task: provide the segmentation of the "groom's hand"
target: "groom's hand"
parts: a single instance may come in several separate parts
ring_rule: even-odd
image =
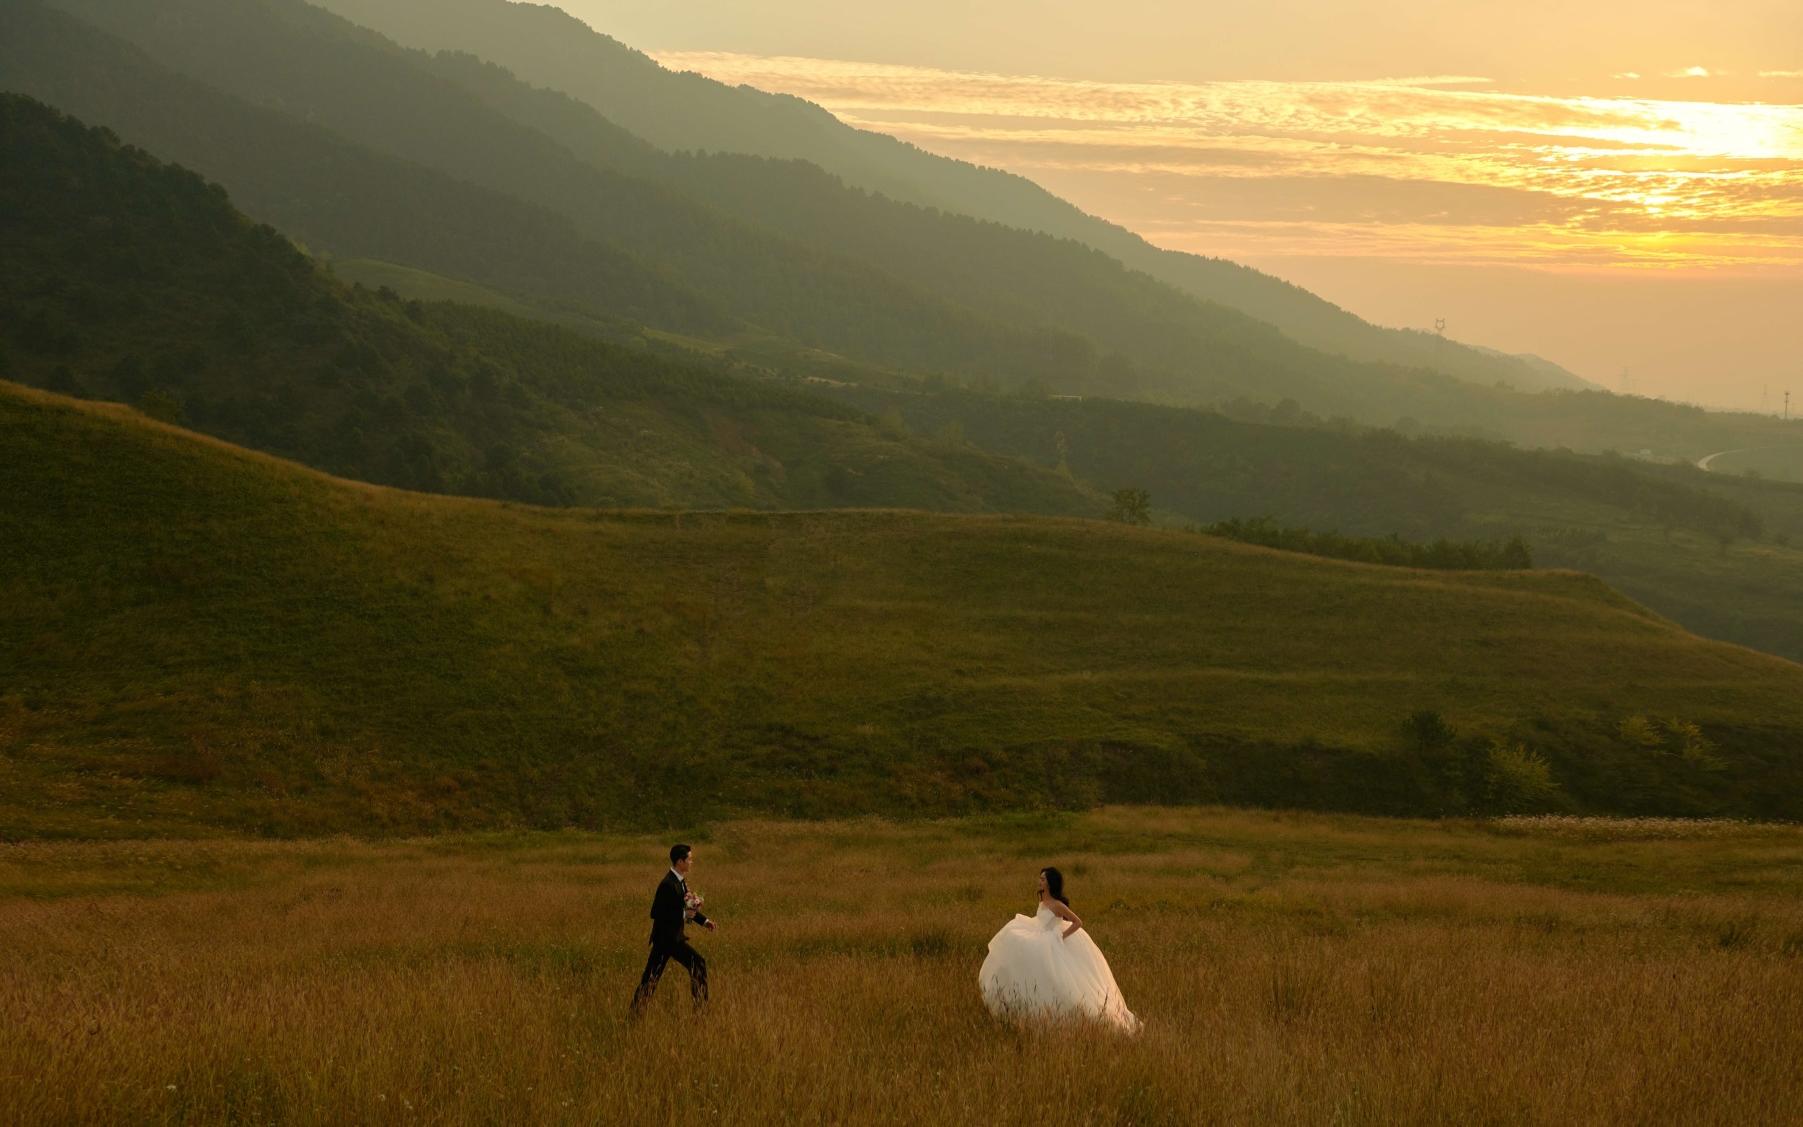
[[[717,925],[714,920],[710,919],[703,925],[709,932],[717,930]]]

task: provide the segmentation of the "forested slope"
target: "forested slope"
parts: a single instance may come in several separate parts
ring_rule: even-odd
[[[0,277],[0,373],[60,390],[130,402],[229,439],[365,480],[425,489],[556,503],[785,506],[906,503],[931,508],[1088,512],[1096,502],[1063,476],[1016,461],[887,433],[854,409],[766,382],[751,382],[493,312],[348,289],[333,281],[281,234],[238,215],[221,189],[22,96],[0,96],[0,246],[9,267]]]

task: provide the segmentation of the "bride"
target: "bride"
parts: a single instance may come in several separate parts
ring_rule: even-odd
[[[998,1016],[1088,1017],[1098,1019],[1127,1032],[1137,1032],[1141,1022],[1127,1009],[1104,955],[1082,930],[1084,925],[1064,895],[1062,874],[1055,868],[1046,868],[1039,873],[1037,913],[1032,917],[1017,915],[990,940],[987,956],[979,972],[979,982],[986,1006]]]

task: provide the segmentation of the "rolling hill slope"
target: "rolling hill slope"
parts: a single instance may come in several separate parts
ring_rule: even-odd
[[[1795,577],[1803,573],[1803,485],[1747,479],[1615,456],[1522,450],[1488,441],[1337,427],[1295,412],[1269,412],[1263,421],[1189,409],[1092,399],[1081,401],[988,396],[943,389],[927,394],[896,394],[872,387],[845,386],[828,393],[865,411],[893,413],[917,433],[958,433],[982,449],[1058,469],[1105,488],[1143,487],[1172,522],[1207,522],[1263,516],[1283,525],[1417,541],[1525,538],[1539,563],[1590,571],[1657,612],[1701,634],[1803,661],[1803,607]],[[1575,411],[1592,397],[1566,397]],[[1710,415],[1700,425],[1733,425]]]
[[[1525,389],[1589,387],[1585,381],[1547,362],[1449,344],[1427,333],[1379,328],[1296,286],[1233,262],[1156,248],[1128,230],[1086,214],[1022,177],[943,158],[883,135],[850,128],[810,102],[668,71],[646,56],[594,30],[554,6],[496,0],[325,0],[321,5],[412,47],[469,52],[506,67],[527,81],[580,98],[617,124],[669,151],[694,150],[807,160],[855,185],[904,201],[1078,241],[1182,290],[1271,323],[1304,345],[1362,360],[1430,368],[1486,385],[1500,380]]]
[[[356,486],[147,421],[127,411],[0,385],[0,772],[0,835],[416,830],[455,825],[686,825],[730,809],[810,814],[1016,808],[1110,800],[1217,800],[1412,812],[1482,808],[1497,800],[1495,736],[1545,755],[1554,781],[1579,809],[1798,816],[1803,794],[1803,667],[1684,634],[1583,576],[1566,573],[1429,573],[1322,561],[1196,537],[1095,522],[888,512],[676,514],[531,509]],[[1641,714],[1695,723],[1712,746],[1661,747],[1617,735],[1622,720]],[[1402,738],[1405,719],[1435,707],[1466,739]]]

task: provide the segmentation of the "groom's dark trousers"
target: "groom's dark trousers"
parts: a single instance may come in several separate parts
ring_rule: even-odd
[[[653,944],[639,985],[633,998],[633,1014],[641,1014],[649,1004],[667,964],[673,960],[683,966],[690,976],[691,993],[697,1010],[706,1004],[708,993],[707,966],[705,959],[684,940],[674,945]]]
[[[674,961],[683,966],[690,976],[691,993],[697,1010],[704,1006],[708,997],[707,965],[705,959],[687,942],[685,929],[686,889],[681,878],[672,870],[667,873],[657,889],[650,915],[653,925],[650,940],[650,953],[640,982],[633,996],[632,1013],[637,1017],[647,1007],[669,962]],[[694,918],[697,923],[706,926],[707,918],[698,912]]]

